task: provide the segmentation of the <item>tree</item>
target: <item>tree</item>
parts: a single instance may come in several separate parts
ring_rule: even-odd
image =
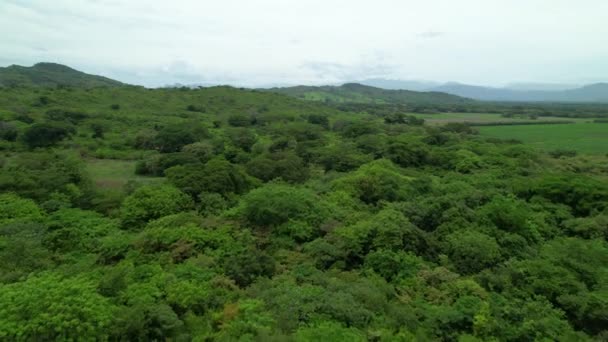
[[[403,167],[418,167],[427,163],[429,156],[429,151],[425,144],[414,141],[401,141],[397,140],[389,143],[386,152],[386,156],[395,163]]]
[[[49,147],[54,145],[71,135],[75,130],[71,127],[63,124],[55,123],[48,123],[42,124],[34,124],[26,130],[23,136],[24,142],[32,149],[38,147]]]
[[[484,269],[495,265],[500,260],[501,254],[500,248],[495,239],[485,234],[471,230],[461,230],[448,235],[446,238],[448,244],[447,251],[451,261],[454,263],[459,272],[466,274],[476,273]]]
[[[159,186],[144,186],[139,188],[125,199],[121,207],[121,217],[124,228],[137,228],[142,226],[148,221],[185,210],[191,209],[193,205],[190,197],[183,193],[178,189],[171,186],[163,185]]]
[[[251,152],[251,149],[257,140],[257,137],[254,132],[250,129],[240,127],[238,128],[233,128],[227,131],[228,137],[234,146],[238,147],[247,152]]]
[[[307,121],[312,124],[319,125],[327,129],[329,128],[329,120],[327,115],[319,114],[311,114],[307,116]]]
[[[4,121],[0,121],[0,139],[6,140],[9,141],[14,141],[16,140],[18,135],[18,131],[16,127],[12,124],[9,122]]]
[[[244,114],[233,114],[228,118],[228,122],[230,126],[237,127],[248,127],[252,125],[252,117],[248,115]]]
[[[309,175],[309,171],[303,160],[298,156],[291,152],[279,152],[258,156],[247,163],[246,168],[248,173],[264,181],[268,181],[279,178],[289,182],[301,182],[307,179]]]
[[[321,322],[317,324],[309,326],[305,326],[298,329],[295,334],[295,341],[300,342],[330,341],[341,342],[356,342],[358,341],[363,342],[368,340],[362,332],[354,328],[347,328],[338,323],[331,321]]]
[[[187,193],[196,196],[203,192],[213,192],[225,195],[243,193],[255,185],[255,181],[244,173],[240,168],[221,158],[215,158],[203,165],[199,165],[195,164],[175,166],[166,170],[165,174],[170,182],[178,188]]]
[[[292,186],[281,184],[269,184],[254,190],[243,196],[240,211],[243,216],[247,221],[256,226],[277,226],[285,223],[291,220],[302,220],[310,222],[319,222],[323,221],[324,215],[317,196],[310,190],[300,187]]]
[[[11,340],[23,339],[28,340],[75,340],[79,339],[102,340],[108,340],[116,309],[108,300],[97,293],[94,284],[82,277],[70,278],[63,278],[50,272],[39,276],[33,276],[22,282],[6,285],[0,285],[0,300],[3,304],[0,308],[0,337]]]
[[[380,200],[389,201],[406,200],[408,197],[410,178],[405,176],[400,173],[397,167],[388,160],[382,159],[361,166],[357,171],[335,181],[333,185],[334,189],[342,189],[354,195],[355,197],[368,204],[377,204]]]
[[[0,194],[0,226],[7,223],[27,221],[38,222],[42,221],[43,213],[35,202],[29,199],[25,199],[10,193],[3,194]]]
[[[246,287],[252,283],[257,277],[270,277],[274,274],[275,268],[275,260],[267,254],[256,249],[252,249],[227,257],[224,263],[224,269],[226,270],[226,274],[236,282],[240,287]]]
[[[177,152],[186,145],[191,144],[201,139],[209,136],[206,128],[196,123],[191,123],[187,124],[170,125],[160,130],[154,138],[154,143],[157,149],[161,152]]]

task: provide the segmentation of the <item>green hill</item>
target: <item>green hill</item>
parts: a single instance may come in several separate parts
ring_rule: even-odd
[[[37,86],[44,87],[67,86],[90,88],[104,86],[111,87],[122,86],[126,84],[101,76],[87,74],[63,65],[54,63],[38,63],[30,67],[14,65],[3,68],[0,67],[0,86]]]
[[[280,88],[273,88],[266,90],[273,92],[280,93],[306,100],[319,101],[337,103],[359,103],[382,104],[463,104],[475,102],[470,99],[439,92],[421,92],[405,90],[390,90],[373,87],[355,83],[348,83],[340,86],[300,86]]]

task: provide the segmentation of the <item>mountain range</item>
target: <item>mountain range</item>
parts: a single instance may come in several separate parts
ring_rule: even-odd
[[[470,102],[470,99],[484,101],[537,102],[587,102],[608,103],[608,83],[598,83],[581,86],[574,86],[555,84],[513,84],[503,88],[471,85],[453,82],[443,84],[431,81],[409,80],[395,80],[379,78],[372,78],[340,85],[276,87],[265,90],[310,100],[339,102],[380,103],[417,103],[454,104]],[[0,86],[66,86],[90,88],[103,86],[108,87],[123,86],[127,84],[106,77],[88,74],[60,64],[52,63],[38,63],[30,67],[14,65],[0,68]]]
[[[608,102],[608,83],[598,83],[581,86],[573,86],[554,84],[514,84],[510,86],[501,88],[470,85],[454,82],[442,84],[424,81],[413,81],[391,80],[375,78],[359,81],[359,83],[380,88],[393,90],[398,89],[432,92],[441,92],[482,101],[539,102],[600,102],[604,103]]]

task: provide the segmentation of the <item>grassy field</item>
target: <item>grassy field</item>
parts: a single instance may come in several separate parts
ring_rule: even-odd
[[[448,113],[430,114],[410,113],[407,115],[413,115],[417,117],[422,118],[429,124],[442,124],[452,122],[488,123],[497,122],[495,123],[510,122],[520,122],[524,123],[548,121],[563,121],[586,122],[592,121],[594,119],[575,118],[553,117],[548,116],[546,117],[540,117],[536,120],[532,120],[527,118],[507,118],[503,117],[499,114],[493,113]]]
[[[123,160],[101,159],[87,159],[87,170],[91,176],[96,185],[101,188],[112,189],[121,189],[127,182],[132,180],[144,183],[156,182],[161,180],[164,178],[156,177],[146,177],[137,175],[134,173],[135,169],[135,161]]]
[[[604,154],[608,153],[608,123],[577,123],[575,124],[553,125],[531,125],[509,126],[497,126],[477,127],[481,134],[487,136],[504,139],[516,139],[543,150],[551,150],[562,149],[575,150],[581,153],[598,154]]]

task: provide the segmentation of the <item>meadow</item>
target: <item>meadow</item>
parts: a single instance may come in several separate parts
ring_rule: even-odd
[[[162,181],[163,177],[151,177],[135,175],[135,167],[136,161],[128,160],[98,159],[93,158],[86,160],[86,169],[89,175],[97,187],[109,189],[121,189],[130,181],[132,181],[143,184],[150,184],[156,182]]]
[[[505,126],[491,126],[479,127],[480,134],[502,139],[514,139],[519,140],[528,145],[546,151],[562,149],[574,150],[581,153],[598,154],[604,154],[608,153],[608,123],[577,123],[575,124],[553,125],[527,125]]]

